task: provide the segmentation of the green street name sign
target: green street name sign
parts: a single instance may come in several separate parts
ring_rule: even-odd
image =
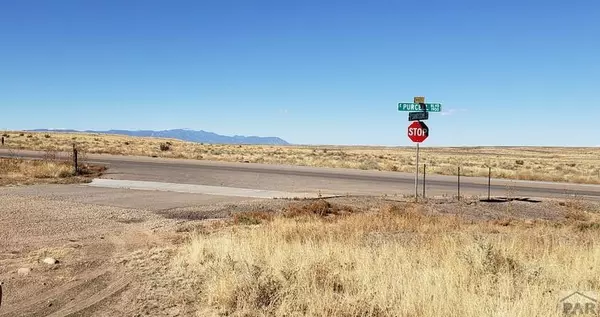
[[[421,109],[421,105],[417,103],[399,103],[398,106],[398,111],[421,111],[425,109]],[[440,103],[425,103],[426,109],[429,112],[441,112],[442,107]]]

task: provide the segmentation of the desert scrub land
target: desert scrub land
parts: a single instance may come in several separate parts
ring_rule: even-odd
[[[99,176],[105,167],[96,166],[82,165],[79,170],[79,175],[74,175],[74,169],[72,163],[68,161],[51,159],[35,160],[29,160],[14,158],[0,158],[0,186],[9,185],[52,184],[62,184],[88,182],[91,178]]]
[[[74,142],[86,153],[128,155],[222,161],[326,167],[406,172],[415,172],[415,151],[413,147],[378,147],[298,146],[229,145],[201,144],[168,139],[131,137],[116,135],[72,133],[51,133],[5,132],[6,147],[13,149],[64,151],[70,151]],[[459,165],[463,176],[488,176],[488,167],[492,167],[492,177],[511,179],[600,184],[600,148],[518,147],[428,147],[425,143],[422,147],[421,162],[427,165],[427,174],[456,175]]]
[[[212,222],[190,233],[189,239],[173,257],[167,271],[160,274],[175,290],[161,302],[179,306],[191,305],[187,313],[199,316],[402,316],[424,317],[445,316],[562,316],[557,309],[562,292],[600,289],[600,242],[597,238],[600,228],[598,209],[576,201],[536,206],[528,203],[511,203],[503,205],[420,205],[409,203],[384,203],[362,207],[352,204],[321,200],[312,202],[296,202],[276,212],[268,211],[242,212],[221,223]]]

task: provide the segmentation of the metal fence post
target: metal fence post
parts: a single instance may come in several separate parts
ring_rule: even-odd
[[[423,167],[423,194],[423,199],[425,199],[426,195],[426,164],[424,164]]]
[[[460,183],[461,169],[459,165],[458,170],[458,176],[457,189],[458,195],[457,195],[459,202],[460,200],[461,195],[460,190],[460,185],[461,185]]]
[[[415,179],[415,202],[418,202],[418,183],[419,165],[419,143],[417,143],[416,146],[416,160]]]
[[[488,180],[488,202],[491,198],[491,167],[489,167]]]

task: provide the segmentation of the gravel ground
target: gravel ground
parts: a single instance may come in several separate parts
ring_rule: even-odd
[[[5,282],[0,316],[45,316],[53,313],[59,316],[72,312],[83,311],[112,296],[126,287],[127,275],[114,260],[141,248],[147,248],[162,244],[160,234],[154,232],[158,229],[165,228],[171,221],[151,211],[79,203],[70,201],[14,194],[14,190],[0,190],[0,281]],[[58,263],[51,265],[44,263],[44,259],[49,257],[56,259]]]
[[[215,196],[92,188],[80,185],[36,185],[0,188],[0,281],[4,282],[0,313],[0,317],[13,316],[64,316],[74,313],[90,316],[104,316],[108,314],[118,316],[127,316],[143,307],[130,306],[140,296],[139,291],[144,284],[140,275],[124,266],[138,255],[156,248],[174,249],[182,241],[183,231],[177,228],[199,222],[203,219],[228,216],[234,210],[244,210],[245,206],[264,205],[256,200]],[[181,212],[178,208],[196,208],[201,215],[184,218],[176,216]],[[143,257],[139,260],[151,268],[159,263]],[[43,260],[49,257],[56,259],[57,264],[47,265]]]

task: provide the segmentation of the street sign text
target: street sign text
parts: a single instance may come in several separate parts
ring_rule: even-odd
[[[421,109],[421,104],[417,103],[399,103],[398,106],[398,111],[420,111],[425,110],[429,112],[441,112],[441,108],[442,108],[440,103],[425,103],[425,109]]]

